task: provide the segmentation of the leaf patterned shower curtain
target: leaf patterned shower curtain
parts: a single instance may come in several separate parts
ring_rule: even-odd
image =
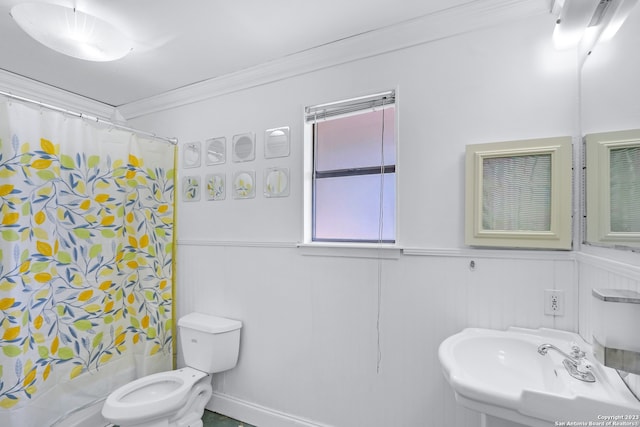
[[[78,408],[105,397],[115,388],[137,377],[172,368],[172,299],[175,147],[59,113],[12,102],[0,102],[0,425],[7,427],[44,427]]]

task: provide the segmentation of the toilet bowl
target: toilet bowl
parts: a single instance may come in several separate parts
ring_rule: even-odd
[[[212,394],[211,374],[233,368],[237,363],[239,348],[240,321],[228,319],[196,313],[192,313],[179,320],[178,325],[186,367],[179,369],[145,376],[122,386],[114,391],[107,397],[102,410],[103,417],[108,421],[122,427],[202,427],[201,419],[204,409]]]
[[[136,426],[143,422],[147,425],[149,420],[168,417],[186,404],[192,397],[192,392],[195,391],[194,385],[204,378],[208,379],[209,374],[187,367],[182,369],[154,374],[139,379],[124,385],[109,395],[103,407],[103,416],[111,422],[121,426]],[[211,393],[210,391],[204,403],[209,400]]]

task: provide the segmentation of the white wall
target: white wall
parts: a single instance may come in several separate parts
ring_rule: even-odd
[[[574,134],[577,91],[575,58],[571,52],[556,52],[547,36],[554,26],[551,14],[489,30],[479,31],[328,68],[139,118],[131,123],[161,134],[177,136],[182,143],[226,135],[228,143],[234,134],[252,131],[257,133],[257,161],[244,164],[227,162],[225,166],[182,170],[181,176],[226,171],[228,180],[234,170],[256,169],[261,186],[263,168],[276,165],[290,167],[293,181],[291,198],[282,200],[266,199],[260,196],[250,201],[228,200],[222,203],[185,203],[180,206],[180,240],[211,239],[218,241],[300,241],[302,229],[302,111],[305,106],[343,99],[392,88],[398,88],[399,152],[399,216],[401,245],[409,247],[458,248],[463,246],[464,148],[465,144]],[[290,158],[263,160],[263,130],[278,126],[291,126],[292,150]],[[257,211],[268,226],[254,218]],[[193,224],[208,224],[204,229]]]
[[[243,320],[240,362],[235,369],[214,377],[216,394],[209,407],[262,427],[290,425],[364,426],[480,426],[479,417],[455,404],[452,391],[443,378],[437,356],[438,345],[446,337],[466,327],[552,327],[574,331],[578,329],[577,286],[573,257],[567,252],[487,251],[463,247],[464,177],[463,161],[465,144],[576,134],[577,73],[574,54],[554,52],[550,41],[554,17],[545,14],[299,75],[138,118],[132,123],[137,127],[179,137],[182,143],[251,131],[258,133],[258,150],[255,162],[181,170],[181,176],[226,171],[228,181],[233,171],[244,167],[257,171],[259,189],[264,168],[277,165],[291,168],[292,194],[285,199],[265,199],[259,190],[256,199],[215,202],[179,203],[178,236],[178,315],[195,310]],[[399,151],[399,244],[409,249],[397,259],[328,256],[294,247],[302,238],[302,107],[362,95],[392,88],[398,89]],[[276,126],[291,126],[292,156],[282,159],[263,160],[262,131]],[[543,289],[565,289],[567,299],[566,316],[555,318],[543,315]],[[474,271],[469,268],[470,260],[477,262]]]

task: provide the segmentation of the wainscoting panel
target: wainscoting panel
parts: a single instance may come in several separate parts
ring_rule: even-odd
[[[482,258],[482,250],[465,254],[429,253],[385,259],[303,255],[301,249],[285,245],[209,244],[183,244],[178,245],[178,315],[196,311],[238,319],[243,322],[239,362],[237,368],[213,377],[215,394],[207,407],[261,427],[289,425],[304,426],[336,426],[443,425],[459,427],[480,427],[480,415],[456,404],[453,392],[443,376],[438,358],[438,345],[447,337],[467,327],[502,329],[512,326],[532,328],[549,327],[577,330],[577,314],[571,302],[576,299],[573,272],[574,261],[564,253],[527,257],[496,257]],[[568,312],[562,317],[544,316],[543,291],[550,288],[565,289]]]

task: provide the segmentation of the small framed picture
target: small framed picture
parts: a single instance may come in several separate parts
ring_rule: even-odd
[[[264,196],[269,198],[276,197],[287,197],[289,194],[289,168],[267,168],[264,173]]]
[[[233,162],[244,162],[251,161],[255,159],[255,133],[245,133],[243,134],[235,135],[232,140]]]
[[[185,143],[183,147],[183,164],[184,168],[192,168],[199,167],[201,163],[201,145],[200,141]]]
[[[182,189],[183,197],[183,201],[188,202],[200,201],[200,184],[201,180],[200,176],[185,176],[183,179],[183,185]]]
[[[247,199],[255,197],[255,171],[239,171],[234,174],[233,183],[233,195],[234,199]]]
[[[207,165],[213,165],[224,164],[226,161],[226,137],[218,137],[216,138],[210,138],[205,141],[205,160]]]
[[[289,138],[290,132],[289,127],[282,127],[278,128],[265,130],[264,149],[264,158],[270,158],[287,157],[290,153],[290,143]]]
[[[206,192],[207,200],[211,201],[215,201],[224,200],[226,196],[226,187],[225,183],[226,179],[226,175],[223,173],[219,173],[215,174],[211,174],[207,175],[205,179],[206,185]]]

